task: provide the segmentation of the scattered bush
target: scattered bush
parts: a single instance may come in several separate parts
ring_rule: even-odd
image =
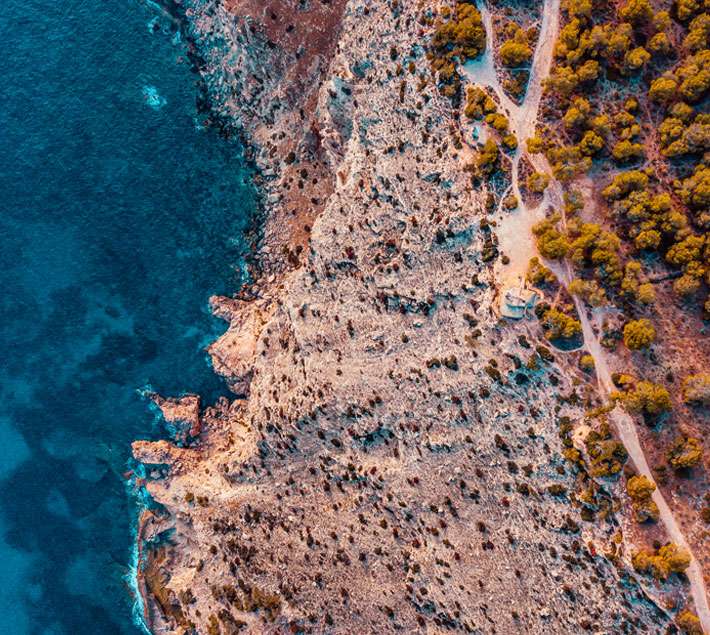
[[[639,523],[648,521],[655,522],[659,519],[659,510],[656,504],[651,498],[656,486],[645,475],[638,475],[630,478],[627,482],[627,492],[632,501],[635,518]]]
[[[591,463],[590,474],[595,477],[606,477],[613,476],[621,472],[625,463],[628,458],[628,453],[622,442],[613,437],[608,425],[605,423],[601,426],[599,431],[591,431],[585,440],[585,444]]]
[[[641,550],[635,553],[632,557],[632,563],[635,569],[640,572],[651,572],[656,579],[661,580],[665,580],[673,573],[683,573],[688,567],[690,563],[690,554],[683,548],[673,543],[670,543],[659,548],[656,552],[648,550]]]
[[[549,184],[549,176],[540,172],[534,172],[528,176],[526,180],[526,187],[532,192],[538,194],[543,193]]]
[[[706,406],[710,406],[710,372],[703,372],[687,376],[683,379],[682,386],[682,390],[683,398],[686,403]]]
[[[529,262],[526,278],[531,284],[538,285],[551,284],[555,282],[556,278],[553,272],[547,267],[542,264],[537,257],[532,257]]]

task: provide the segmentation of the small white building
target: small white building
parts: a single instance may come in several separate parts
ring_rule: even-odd
[[[542,294],[537,290],[528,286],[525,280],[521,279],[518,285],[506,287],[503,291],[500,301],[500,312],[503,317],[514,319],[520,319],[524,318],[529,310],[533,308]]]

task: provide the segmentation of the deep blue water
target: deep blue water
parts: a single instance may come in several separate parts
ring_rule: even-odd
[[[240,281],[241,236],[256,201],[238,145],[201,126],[196,106],[196,80],[170,20],[159,16],[156,33],[148,25],[159,13],[137,0],[90,2],[86,0],[2,0],[0,36],[6,51],[0,58],[3,92],[0,113],[0,480],[0,632],[8,634],[138,633],[131,620],[132,599],[124,581],[131,555],[132,525],[136,511],[124,483],[132,439],[157,437],[165,432],[137,391],[149,385],[168,396],[194,390],[214,400],[225,388],[211,370],[202,347],[225,329],[206,309],[209,294],[235,291]]]

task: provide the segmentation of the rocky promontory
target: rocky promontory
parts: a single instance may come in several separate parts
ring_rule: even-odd
[[[266,216],[256,255],[260,274],[238,298],[212,298],[212,307],[228,324],[225,334],[208,348],[215,370],[225,377],[235,396],[200,412],[197,398],[159,404],[168,419],[191,422],[181,442],[134,443],[134,455],[148,466],[147,488],[156,506],[141,517],[139,582],[146,626],[154,633],[582,633],[666,633],[672,618],[632,567],[624,535],[627,523],[615,486],[583,469],[588,451],[579,426],[604,399],[579,365],[579,356],[554,349],[531,320],[508,321],[500,316],[498,225],[490,205],[495,186],[471,178],[472,147],[462,135],[460,106],[437,87],[428,52],[440,6],[397,0],[273,0],[185,1],[186,29],[193,42],[215,118],[244,135],[259,171]]]

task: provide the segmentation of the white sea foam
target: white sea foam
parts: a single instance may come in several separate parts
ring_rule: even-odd
[[[142,94],[147,105],[155,110],[159,110],[167,104],[167,100],[161,95],[155,86],[147,85],[142,87]]]

